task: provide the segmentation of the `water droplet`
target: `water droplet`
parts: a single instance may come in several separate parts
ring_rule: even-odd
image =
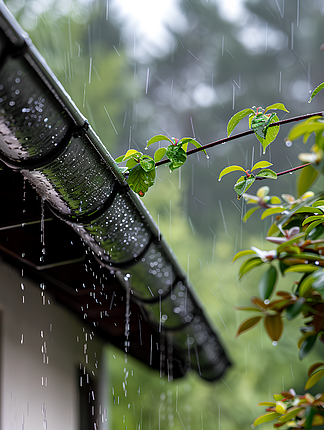
[[[270,302],[269,298],[268,300],[267,298],[265,301],[264,299],[264,304],[268,305]]]
[[[314,261],[316,262],[313,264],[318,265],[320,264],[319,261]]]
[[[218,181],[221,181],[221,178],[219,178]]]
[[[273,341],[272,344],[273,346],[277,346],[278,342],[277,344],[277,341]]]
[[[292,141],[291,141],[287,139],[286,141],[285,139],[285,143],[287,147],[291,147],[292,145]]]

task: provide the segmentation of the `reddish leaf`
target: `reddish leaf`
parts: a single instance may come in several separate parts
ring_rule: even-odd
[[[308,377],[316,370],[320,367],[323,366],[324,366],[324,362],[317,362],[315,363],[309,367],[308,372]]]
[[[252,328],[259,323],[262,317],[263,316],[257,316],[248,319],[242,322],[237,331],[236,335],[237,337],[244,332]]]
[[[264,309],[268,308],[268,305],[263,302],[260,298],[256,297],[252,297],[251,299],[252,303],[259,307],[260,308]]]
[[[282,334],[283,329],[283,325],[281,317],[279,314],[275,314],[277,315],[268,315],[266,316],[264,321],[265,327],[270,338],[274,341],[278,341],[280,338]]]

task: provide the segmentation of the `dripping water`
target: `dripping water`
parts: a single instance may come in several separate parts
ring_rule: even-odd
[[[44,261],[44,257],[46,253],[45,244],[45,231],[44,224],[45,226],[44,217],[44,211],[45,199],[41,198],[41,238],[42,248],[40,260],[42,262]]]

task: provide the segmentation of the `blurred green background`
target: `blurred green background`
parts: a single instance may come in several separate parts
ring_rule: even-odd
[[[323,2],[315,0],[252,0],[248,1],[190,0],[166,0],[162,2],[143,0],[6,0],[7,4],[82,112],[89,120],[115,159],[131,147],[144,151],[148,138],[160,133],[176,137],[193,136],[203,144],[225,137],[227,121],[234,113],[246,107],[269,105],[276,102],[284,103],[292,116],[321,110],[323,96],[316,97],[310,106],[307,102],[310,90],[324,80],[323,67]],[[236,430],[250,428],[254,418],[264,412],[257,402],[270,400],[272,393],[293,387],[302,392],[309,365],[323,354],[321,347],[301,364],[297,357],[300,320],[288,323],[278,346],[273,346],[260,325],[236,340],[235,333],[239,323],[249,315],[235,310],[234,306],[248,304],[251,296],[257,294],[257,280],[264,269],[258,269],[238,283],[237,276],[238,265],[229,264],[236,251],[254,246],[272,249],[264,240],[271,218],[261,223],[257,212],[245,225],[240,221],[246,209],[243,201],[237,201],[233,186],[236,178],[234,174],[226,176],[221,183],[216,180],[221,170],[229,164],[239,164],[248,169],[254,162],[264,159],[271,161],[276,172],[298,165],[297,153],[309,150],[300,141],[287,148],[284,139],[289,129],[283,126],[278,137],[263,156],[258,140],[252,136],[209,150],[209,160],[202,154],[193,155],[182,168],[171,175],[165,166],[159,168],[157,182],[143,200],[189,276],[213,326],[217,329],[234,364],[222,381],[209,384],[192,373],[182,380],[170,383],[113,347],[107,346],[106,356],[109,363],[110,425],[112,429],[227,429]],[[271,187],[271,194],[295,193],[296,173],[277,180],[261,183]],[[289,289],[296,277],[291,273],[279,282],[279,289]],[[247,130],[247,122],[243,121],[235,131]],[[312,189],[316,192],[323,188],[319,182]],[[258,184],[249,190],[255,194]],[[271,424],[264,424],[262,428],[272,428]],[[314,392],[322,390],[316,386]]]

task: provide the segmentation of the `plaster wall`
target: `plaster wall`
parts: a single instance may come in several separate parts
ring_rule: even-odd
[[[0,260],[0,393],[0,430],[79,430],[83,427],[79,421],[79,388],[80,380],[79,369],[84,372],[85,367],[90,376],[97,377],[100,371],[105,374],[106,360],[102,360],[101,369],[102,344],[92,332],[91,327],[83,326],[81,322],[51,298],[40,285],[29,280],[17,269]],[[107,398],[107,390],[108,382],[105,377],[102,385],[94,395],[98,397],[97,401],[98,407],[96,413],[101,412],[98,429],[108,429]]]

